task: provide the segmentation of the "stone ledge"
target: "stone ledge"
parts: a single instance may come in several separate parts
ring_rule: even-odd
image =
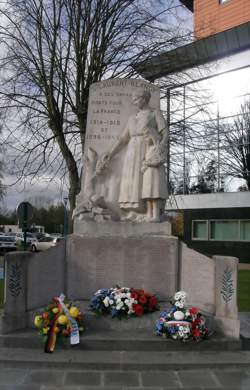
[[[105,236],[122,236],[129,237],[133,236],[137,237],[146,236],[171,236],[171,223],[168,221],[164,221],[159,223],[137,222],[118,222],[108,221],[100,223],[95,222],[91,221],[86,221],[74,220],[74,234],[79,235],[96,237]]]

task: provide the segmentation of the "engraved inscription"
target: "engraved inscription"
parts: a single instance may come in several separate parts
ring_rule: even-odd
[[[137,90],[149,89],[151,93],[151,104],[152,108],[159,107],[159,88],[142,80],[122,79],[115,79],[113,80],[104,80],[104,81],[92,84],[90,90],[88,116],[87,124],[85,150],[91,147],[100,155],[110,149],[110,146],[119,139],[125,127],[128,118],[135,109],[132,103],[132,94]]]

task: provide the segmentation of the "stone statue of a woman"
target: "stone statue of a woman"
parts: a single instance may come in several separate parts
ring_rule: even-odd
[[[160,110],[153,110],[149,105],[151,95],[149,91],[142,91],[141,93],[133,94],[133,104],[139,109],[136,114],[129,117],[125,128],[119,140],[112,146],[110,151],[103,156],[97,163],[97,173],[101,173],[108,165],[113,156],[123,148],[126,148],[122,169],[118,203],[121,209],[127,213],[125,219],[130,220],[136,220],[145,219],[146,203],[145,197],[142,193],[143,189],[143,171],[142,167],[144,162],[148,143],[147,138],[148,132],[153,132],[158,134],[160,140],[164,141],[166,138],[166,123]],[[164,194],[165,200],[167,197],[167,193],[165,190]],[[165,133],[162,138],[161,133]],[[161,180],[166,180],[162,176]],[[163,164],[162,159],[160,164]]]

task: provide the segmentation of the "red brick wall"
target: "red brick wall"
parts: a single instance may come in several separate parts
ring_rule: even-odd
[[[219,0],[194,0],[194,27],[195,35],[196,39],[200,39],[228,29],[237,26],[246,22],[250,21],[250,0],[229,0],[223,4],[219,4]]]

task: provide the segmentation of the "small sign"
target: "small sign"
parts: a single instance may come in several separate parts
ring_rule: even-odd
[[[17,212],[19,227],[28,227],[29,223],[32,218],[33,214],[33,209],[32,205],[28,202],[22,202],[18,205],[17,210]]]

